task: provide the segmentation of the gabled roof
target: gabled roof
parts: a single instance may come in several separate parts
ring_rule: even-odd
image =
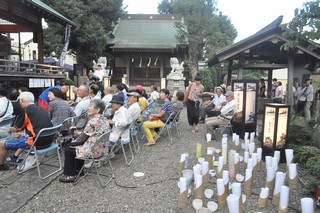
[[[177,29],[175,27],[175,22],[182,20],[172,15],[148,14],[127,14],[122,17],[115,28],[112,35],[111,39],[107,41],[107,45],[115,51],[124,49],[129,50],[137,50],[141,49],[150,50],[154,49],[161,50],[171,50],[176,48],[178,44],[176,37],[177,33]]]
[[[61,21],[59,22],[64,22],[69,24],[73,26],[76,26],[76,24],[70,20],[65,17],[61,14],[46,4],[44,3],[40,0],[25,0],[36,7],[41,9],[41,10],[45,11],[50,14],[50,15],[55,17]]]
[[[282,22],[283,16],[279,16],[278,18],[262,29],[253,35],[232,45],[217,52],[212,58],[208,60],[208,66],[212,66],[222,62],[226,60],[233,59],[240,59],[240,58],[249,60],[252,59],[262,59],[267,60],[271,63],[277,63],[286,62],[288,53],[280,50],[281,46],[289,40],[282,36],[283,31],[280,26]],[[320,59],[319,49],[312,51],[306,47],[298,44],[297,48],[311,56]]]

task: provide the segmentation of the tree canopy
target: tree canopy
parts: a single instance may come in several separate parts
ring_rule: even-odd
[[[289,23],[284,25],[283,28],[286,31],[282,34],[286,37],[291,39],[293,41],[284,45],[284,49],[289,50],[287,49],[293,48],[302,43],[306,43],[306,41],[310,41],[319,42],[320,36],[320,30],[319,32],[320,24],[320,0],[313,0],[304,3],[302,8],[300,10],[299,8],[295,9],[295,15],[293,19]],[[316,45],[309,43],[307,48],[313,49]]]
[[[183,21],[176,23],[178,33],[177,36],[178,43],[188,43],[188,59],[187,63],[193,80],[198,71],[198,61],[211,56],[219,49],[232,44],[237,35],[237,32],[228,17],[219,12],[216,7],[216,0],[163,0],[158,7],[158,13],[165,14],[171,13],[183,17]]]
[[[47,4],[69,19],[76,23],[76,28],[73,28],[72,31],[69,48],[76,52],[78,63],[82,63],[88,68],[92,66],[92,60],[97,60],[98,57],[102,56],[105,48],[107,33],[112,30],[114,24],[123,13],[122,8],[122,0],[97,0],[93,1],[89,0],[75,0],[71,1],[59,0],[42,0]],[[53,51],[60,54],[64,44],[65,27],[53,22],[48,22],[48,28],[44,30],[44,53],[48,55]]]

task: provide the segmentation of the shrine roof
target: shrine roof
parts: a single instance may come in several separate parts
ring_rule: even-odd
[[[111,48],[115,50],[126,49],[158,49],[156,50],[163,49],[161,50],[170,49],[175,49],[178,44],[176,37],[177,33],[177,29],[175,27],[175,22],[180,22],[182,18],[175,17],[174,15],[152,14],[127,14],[122,17],[115,28],[111,35],[111,39],[108,40],[107,43]]]

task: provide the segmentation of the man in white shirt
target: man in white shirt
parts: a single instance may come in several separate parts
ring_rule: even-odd
[[[80,115],[88,110],[90,103],[90,99],[91,101],[89,94],[89,87],[85,85],[80,85],[77,91],[77,96],[81,98],[81,99],[77,105],[76,106],[74,110],[76,116],[80,116]]]
[[[100,64],[99,65],[98,63],[97,68],[94,72],[93,75],[98,76],[96,77],[100,77],[99,78],[100,83],[102,81],[104,76],[105,76],[105,72],[102,68]]]
[[[234,99],[234,93],[231,91],[227,91],[225,95],[226,97],[227,103],[223,106],[222,106],[220,110],[221,114],[219,116],[215,117],[211,117],[206,119],[205,122],[207,128],[207,132],[209,133],[213,133],[213,130],[218,126],[223,124],[227,124],[232,118],[236,111],[236,103]]]
[[[108,107],[110,101],[111,101],[113,95],[111,93],[111,88],[109,87],[105,87],[104,90],[104,96],[102,100],[105,102],[107,108],[107,105]]]
[[[8,118],[13,116],[13,107],[11,101],[7,99],[7,91],[4,87],[0,86],[0,123],[3,119]]]
[[[204,102],[204,107],[200,107],[199,112],[200,118],[199,122],[204,122],[207,114],[208,116],[209,117],[218,116],[220,113],[221,104],[225,102],[226,102],[226,98],[222,93],[222,89],[221,87],[217,87],[215,90],[215,93],[213,94],[213,98],[211,102],[210,102],[206,105]]]
[[[157,90],[157,87],[155,85],[151,85],[150,87],[151,89],[151,93],[149,98],[148,101],[155,101],[160,98],[159,93]]]
[[[141,114],[141,109],[138,101],[140,94],[136,92],[129,92],[131,93],[127,93],[129,105],[130,105],[128,109],[129,113],[131,116],[133,121],[137,120]]]

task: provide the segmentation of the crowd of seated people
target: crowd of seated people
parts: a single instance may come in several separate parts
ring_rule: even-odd
[[[13,132],[24,131],[29,134],[16,138],[7,137],[0,142],[0,170],[8,170],[9,166],[19,162],[19,158],[24,149],[29,148],[32,144],[39,131],[44,128],[60,125],[68,118],[84,114],[88,115],[81,129],[76,125],[67,130],[73,133],[73,138],[65,143],[63,143],[63,149],[65,158],[63,175],[59,180],[62,182],[73,182],[83,164],[77,157],[85,155],[91,148],[92,144],[105,132],[110,131],[109,144],[108,148],[110,158],[115,155],[112,151],[115,146],[119,145],[119,141],[130,141],[130,130],[128,127],[134,122],[140,122],[147,140],[146,146],[154,145],[158,138],[157,129],[163,127],[172,112],[176,115],[183,107],[184,92],[177,92],[173,102],[171,101],[170,92],[166,89],[161,89],[159,93],[156,86],[151,86],[152,90],[150,97],[148,97],[144,88],[140,85],[129,91],[127,87],[122,84],[116,85],[116,93],[113,94],[112,89],[108,87],[104,88],[104,98],[99,95],[100,89],[94,82],[89,85],[82,84],[74,90],[76,96],[74,100],[66,100],[65,95],[66,88],[63,86],[56,86],[48,88],[42,94],[40,104],[36,105],[36,100],[33,94],[29,91],[21,93],[18,89],[11,88],[8,93],[6,89],[0,87],[0,108],[0,121],[9,115],[16,117],[16,121],[6,130],[10,133]],[[152,113],[147,121],[142,121],[141,114],[152,102],[156,102],[159,98],[163,101],[160,111]],[[103,115],[107,105],[111,105],[114,114],[108,118]],[[41,142],[37,145],[39,149],[48,147],[54,139]],[[105,145],[106,144],[97,144],[95,156],[99,156]],[[16,150],[12,156],[6,158],[7,150]],[[45,92],[47,94],[47,98],[42,97]]]

